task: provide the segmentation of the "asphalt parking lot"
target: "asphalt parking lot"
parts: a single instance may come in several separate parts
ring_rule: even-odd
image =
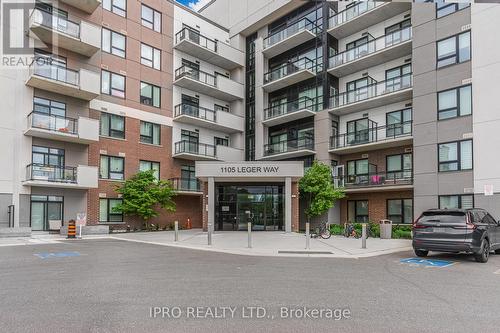
[[[401,252],[378,257],[354,259],[254,257],[199,251],[106,239],[71,241],[55,244],[0,247],[0,332],[273,332],[498,332],[500,328],[500,255],[492,255],[488,264],[478,264],[470,257],[462,255],[438,255],[431,258],[449,261],[450,265],[439,267],[400,260],[414,257],[412,252]],[[323,318],[283,318],[283,311],[297,311],[298,317],[305,306],[307,310],[330,311],[343,315]]]

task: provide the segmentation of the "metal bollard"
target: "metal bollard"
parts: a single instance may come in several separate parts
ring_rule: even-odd
[[[208,230],[208,245],[211,246],[212,244],[212,227],[210,223],[208,226],[207,232]]]
[[[177,242],[179,238],[178,235],[179,230],[178,229],[178,221],[175,221],[174,224],[174,241]]]
[[[306,249],[309,249],[310,247],[310,223],[308,222],[306,222]]]
[[[252,238],[251,233],[252,223],[250,222],[247,223],[248,237],[248,248],[252,248]]]
[[[366,241],[367,231],[367,227],[366,223],[363,223],[362,226],[362,248],[365,249],[366,249]]]

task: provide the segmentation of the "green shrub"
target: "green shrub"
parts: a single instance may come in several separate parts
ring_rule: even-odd
[[[397,239],[412,239],[411,232],[411,226],[407,225],[394,225],[393,227],[392,234],[392,238]]]
[[[330,227],[330,232],[334,235],[343,235],[344,231],[344,227],[343,225],[335,224],[331,224]]]
[[[380,237],[380,224],[378,223],[374,223],[370,222],[369,224],[372,236],[372,237],[376,237],[376,238]]]

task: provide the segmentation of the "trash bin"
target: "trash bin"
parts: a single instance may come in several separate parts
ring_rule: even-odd
[[[392,222],[391,220],[383,219],[384,220],[380,220],[379,225],[380,223],[380,238],[383,239],[391,239],[392,237]]]

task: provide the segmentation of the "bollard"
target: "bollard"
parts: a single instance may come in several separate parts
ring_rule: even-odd
[[[366,223],[363,223],[362,226],[362,248],[365,249],[366,249],[367,227]]]
[[[248,237],[248,248],[252,248],[252,238],[251,233],[252,223],[250,222],[247,223]]]
[[[309,249],[310,247],[310,223],[308,222],[306,222],[306,249]]]
[[[72,239],[76,238],[76,222],[73,220],[72,220],[68,221],[67,237],[68,239]]]
[[[178,221],[175,221],[174,224],[174,241],[177,242],[179,238],[178,237]]]
[[[210,223],[208,226],[207,232],[208,230],[207,236],[208,234],[208,245],[211,246],[212,244],[212,231],[211,229],[212,227]]]

